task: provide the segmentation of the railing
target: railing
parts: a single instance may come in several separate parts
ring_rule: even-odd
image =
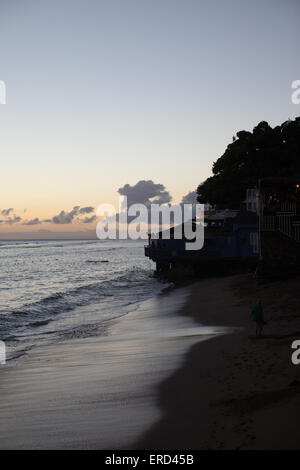
[[[300,223],[299,221],[295,221],[297,222],[294,222],[294,235],[295,241],[300,242]]]
[[[290,214],[279,214],[278,217],[278,230],[289,237],[293,238],[293,234],[292,227],[291,218],[294,216]]]
[[[292,239],[297,242],[300,242],[300,222],[299,218],[294,211],[276,212],[276,215],[263,215],[261,222],[261,231],[268,232],[279,232]]]
[[[276,229],[276,220],[275,216],[263,216],[262,221],[261,231],[275,231]]]
[[[280,211],[283,212],[292,212],[294,216],[295,214],[296,216],[296,211],[297,207],[295,202],[291,202],[287,201],[280,204]]]

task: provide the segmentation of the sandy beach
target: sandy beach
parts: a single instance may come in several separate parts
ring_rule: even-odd
[[[35,348],[15,362],[10,360],[0,371],[0,449],[132,449],[136,440],[161,417],[158,405],[158,385],[169,376],[182,364],[184,356],[191,346],[221,329],[200,326],[191,318],[177,314],[188,297],[188,288],[182,288],[166,292],[140,304],[138,308],[119,319],[106,322],[101,328],[101,334],[90,338],[74,338]]]
[[[0,129],[1,180],[0,189],[0,450],[100,450],[100,465],[165,465],[204,464],[196,451],[300,449],[300,72],[299,68],[300,0],[225,0],[43,0],[18,1],[0,0]]]
[[[145,434],[137,444],[138,448],[159,449],[299,449],[300,387],[300,366],[293,365],[291,361],[291,342],[300,338],[300,317],[299,279],[288,280],[259,285],[248,275],[216,279],[201,280],[193,285],[190,296],[181,313],[193,316],[202,324],[220,324],[242,328],[227,336],[217,337],[193,346],[187,356],[183,367],[160,385],[160,404],[163,411],[163,418]],[[267,323],[264,330],[264,336],[260,339],[255,338],[253,325],[250,319],[251,306],[258,297],[262,299]]]
[[[211,278],[198,281],[189,286],[169,291],[142,303],[139,308],[117,321],[107,322],[101,336],[64,341],[34,349],[16,362],[9,363],[1,370],[0,401],[0,449],[294,449],[299,447],[298,423],[300,404],[299,368],[291,363],[291,342],[300,338],[298,279],[269,284],[259,285],[247,275],[215,279]],[[252,302],[258,295],[262,299],[268,324],[261,339],[256,339],[250,313]]]

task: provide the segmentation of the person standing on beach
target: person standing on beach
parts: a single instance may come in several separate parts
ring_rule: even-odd
[[[259,298],[256,304],[253,308],[251,313],[251,317],[252,316],[256,326],[256,337],[261,337],[262,333],[263,325],[264,325],[263,312],[261,301]]]

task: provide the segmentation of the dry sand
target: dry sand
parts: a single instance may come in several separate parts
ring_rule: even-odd
[[[293,365],[291,361],[291,344],[294,339],[300,339],[300,284],[299,279],[283,281],[260,285],[248,275],[202,280],[194,284],[188,301],[181,312],[184,315],[191,315],[203,324],[213,324],[242,327],[242,329],[226,336],[216,337],[193,346],[187,356],[183,367],[160,385],[160,404],[163,415],[162,419],[151,428],[136,445],[137,448],[152,449],[300,449],[300,366]],[[255,338],[253,325],[250,318],[251,307],[257,298],[262,299],[267,325],[264,329],[264,336],[260,339]]]

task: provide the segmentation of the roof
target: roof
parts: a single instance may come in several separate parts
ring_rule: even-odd
[[[224,209],[226,210],[216,212],[215,214],[206,217],[204,218],[208,221],[214,221],[223,220],[229,218],[235,218],[237,215],[239,211],[238,210]]]
[[[156,233],[152,233],[151,236],[153,239],[157,238],[161,238],[165,237],[166,239],[175,237],[173,236],[177,234],[178,238],[182,238],[184,231],[184,225],[186,224],[181,224],[179,225],[170,227],[169,229],[162,230]],[[196,225],[195,221],[193,219],[192,224],[192,230],[195,231]],[[190,220],[189,223],[191,222]]]

